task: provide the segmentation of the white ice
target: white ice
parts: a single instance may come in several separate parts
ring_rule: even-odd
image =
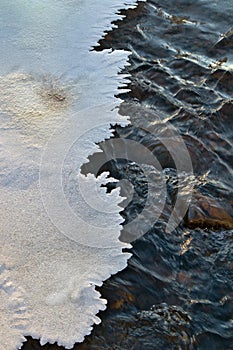
[[[121,199],[117,190],[107,195],[101,184],[107,181],[105,173],[97,180],[93,175],[83,176],[80,172],[80,168],[90,154],[98,150],[95,143],[111,136],[110,124],[128,124],[127,118],[119,115],[116,107],[120,102],[114,97],[118,87],[124,85],[123,76],[117,75],[127,61],[128,52],[112,51],[95,52],[91,50],[107,29],[111,28],[111,22],[120,16],[115,14],[121,8],[135,7],[135,1],[107,0],[1,0],[0,13],[1,30],[0,35],[1,48],[0,61],[0,150],[1,230],[0,239],[0,350],[10,350],[19,349],[27,335],[40,339],[41,344],[57,342],[69,349],[77,342],[82,342],[85,336],[91,332],[93,324],[101,321],[95,314],[106,307],[106,302],[95,289],[96,285],[100,286],[111,275],[125,268],[130,254],[121,250],[130,246],[119,241],[122,218],[119,213]]]

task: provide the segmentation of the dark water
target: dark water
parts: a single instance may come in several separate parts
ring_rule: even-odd
[[[167,198],[165,207],[160,218],[143,237],[133,243],[133,255],[126,270],[107,280],[100,290],[102,295],[109,300],[108,310],[100,314],[102,322],[82,344],[77,344],[74,349],[85,350],[89,349],[134,350],[194,349],[233,350],[233,207],[232,184],[233,160],[233,1],[179,0],[149,1],[141,3],[137,9],[125,12],[126,18],[100,42],[99,50],[110,47],[130,50],[132,54],[126,72],[130,74],[130,93],[119,95],[124,101],[121,107],[121,113],[130,114],[132,125],[125,128],[115,127],[117,137],[134,140],[149,148],[160,163],[167,180]],[[195,176],[184,178],[180,186],[186,187],[187,182],[192,182],[194,190],[191,203],[184,219],[174,232],[167,234],[165,228],[177,195],[177,170],[169,152],[159,139],[159,134],[166,123],[170,123],[179,131],[190,153]],[[135,189],[134,197],[122,214],[127,223],[141,211],[147,197],[147,183],[143,172],[138,165],[121,159],[107,164],[102,170],[107,169],[117,178],[130,180]],[[29,339],[22,349],[62,349],[55,345],[40,346],[37,341]],[[156,122],[158,126],[157,135],[148,133],[147,128]]]

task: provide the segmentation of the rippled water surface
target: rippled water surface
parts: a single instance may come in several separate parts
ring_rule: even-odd
[[[145,235],[134,242],[129,266],[122,272],[108,280],[100,289],[103,296],[109,300],[109,309],[100,315],[102,322],[84,342],[76,345],[74,349],[119,349],[123,350],[204,349],[228,350],[233,349],[233,207],[232,184],[233,162],[233,87],[233,0],[217,1],[164,0],[160,1],[149,0],[134,10],[127,11],[125,19],[118,23],[119,27],[108,33],[97,49],[112,48],[123,48],[131,51],[130,65],[126,70],[131,76],[129,85],[131,92],[119,95],[124,101],[121,107],[121,113],[130,115],[132,125],[125,128],[116,127],[116,136],[133,140],[147,147],[160,162],[167,182],[167,200],[162,214]],[[145,204],[148,192],[145,174],[137,164],[121,160],[109,162],[105,167],[118,179],[128,179],[136,189],[133,198],[122,214],[127,224],[139,213]],[[177,129],[189,150],[193,166],[193,174],[183,174],[183,180],[178,183],[176,168],[171,156],[158,137],[168,123]],[[174,232],[167,234],[165,228],[173,207],[179,186],[187,192],[191,183],[193,188],[192,199],[184,220]],[[30,339],[22,349],[40,348],[38,341]],[[43,349],[58,349],[57,345],[44,345]],[[153,135],[147,131],[150,125],[156,125]],[[156,213],[156,189],[154,195],[154,209]],[[147,173],[153,173],[153,168],[147,167]],[[86,170],[91,169],[91,158]]]

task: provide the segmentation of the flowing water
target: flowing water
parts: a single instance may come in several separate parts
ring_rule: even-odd
[[[136,141],[149,149],[160,163],[167,185],[167,196],[166,203],[160,218],[153,223],[147,233],[133,243],[132,256],[126,269],[109,279],[100,289],[101,293],[109,302],[108,310],[100,313],[102,322],[82,344],[77,344],[74,348],[80,350],[95,349],[148,350],[197,349],[228,350],[233,349],[233,207],[232,184],[233,162],[233,74],[233,1],[181,0],[148,1],[140,4],[137,9],[127,11],[125,19],[101,41],[96,50],[107,48],[128,50],[132,52],[129,65],[124,71],[130,74],[130,92],[118,95],[124,100],[120,113],[130,115],[132,125],[124,128],[115,127],[116,137]],[[109,170],[116,178],[129,180],[134,187],[135,192],[131,201],[122,213],[126,224],[140,213],[147,200],[148,188],[145,173],[135,162],[119,159],[108,162],[101,170]],[[182,137],[190,154],[193,167],[193,174],[184,174],[181,181],[177,182],[177,170],[170,153],[158,137],[164,125],[173,125]],[[183,221],[173,232],[167,234],[165,227],[177,197],[178,186],[187,194],[192,183],[192,199]],[[38,342],[30,338],[21,349],[60,349],[55,345],[40,346]],[[157,193],[155,188],[152,212],[156,210]],[[148,127],[156,125],[158,133],[148,133]],[[85,167],[90,170],[93,156]],[[153,174],[153,169],[148,166],[147,173]]]

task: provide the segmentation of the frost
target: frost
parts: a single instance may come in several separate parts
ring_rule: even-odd
[[[104,280],[125,267],[130,254],[121,252],[128,245],[119,241],[121,219],[119,203],[122,199],[117,189],[108,195],[101,185],[109,181],[106,173],[97,179],[91,174],[85,176],[80,173],[81,165],[87,161],[87,157],[98,149],[95,143],[111,136],[110,124],[128,124],[127,118],[119,115],[116,107],[119,102],[114,96],[119,86],[124,86],[123,76],[117,74],[127,61],[127,52],[105,50],[100,54],[90,49],[111,26],[111,22],[120,17],[116,13],[122,7],[136,7],[135,0],[122,1],[104,0],[100,2],[89,0],[9,0],[2,0],[0,12],[1,24],[0,88],[1,148],[0,178],[1,198],[0,281],[0,349],[8,350],[19,349],[28,334],[42,342],[57,343],[71,349],[75,342],[82,342],[85,336],[91,332],[93,324],[101,321],[95,314],[106,308],[106,302],[95,289],[96,285],[100,286]]]

